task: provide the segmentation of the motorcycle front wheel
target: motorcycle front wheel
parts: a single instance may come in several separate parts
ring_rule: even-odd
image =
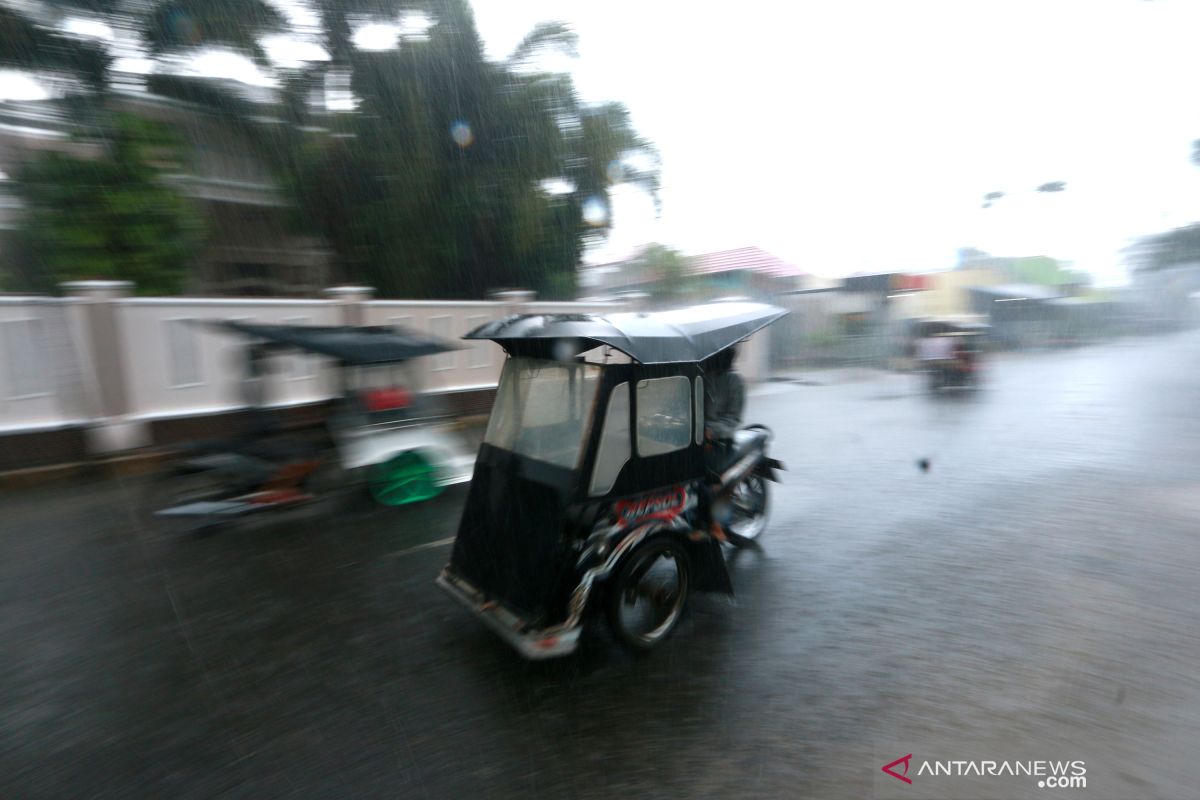
[[[755,541],[766,528],[769,514],[769,494],[767,480],[762,475],[750,474],[739,483],[731,492],[732,518],[728,526],[729,531],[742,540]]]

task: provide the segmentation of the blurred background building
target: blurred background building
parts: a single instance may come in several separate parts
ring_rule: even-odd
[[[108,109],[163,124],[185,143],[180,153],[166,149],[156,165],[163,172],[164,180],[197,206],[207,229],[220,233],[206,238],[192,259],[180,290],[184,293],[203,296],[311,296],[338,281],[328,249],[318,237],[297,234],[287,215],[294,213],[271,168],[259,155],[245,126],[230,124],[229,115],[214,107],[146,92],[119,92],[108,97]],[[111,141],[93,114],[85,114],[56,100],[0,104],[0,169],[11,175],[19,174],[24,166],[49,152],[81,159],[101,160],[110,157]],[[28,222],[23,203],[11,181],[1,181],[0,192],[0,261],[12,272],[38,268],[21,262],[22,254],[12,235]],[[250,126],[277,126],[285,123],[270,114],[279,108],[264,103]]]
[[[632,293],[645,294],[663,302],[686,300],[701,301],[734,296],[764,299],[789,291],[809,287],[817,280],[807,272],[757,247],[751,246],[686,256],[661,245],[646,245],[623,261],[583,267],[580,271],[580,290],[589,298],[610,298]]]

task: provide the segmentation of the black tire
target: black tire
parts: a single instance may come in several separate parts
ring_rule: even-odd
[[[648,539],[634,549],[624,560],[609,583],[607,591],[607,607],[609,627],[618,642],[635,653],[648,653],[667,638],[677,625],[685,610],[690,590],[690,565],[686,551],[680,543],[663,534]],[[651,616],[645,631],[630,618],[642,600],[654,608],[648,609]],[[666,574],[674,574],[674,586],[656,587],[653,583]]]

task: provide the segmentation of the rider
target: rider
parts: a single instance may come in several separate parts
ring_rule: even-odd
[[[736,355],[736,347],[730,347],[710,359],[705,369],[705,431],[711,454],[710,464],[718,470],[725,465],[721,463],[721,456],[727,456],[731,447],[734,434],[741,425],[745,401],[745,387],[741,376],[732,368]]]
[[[711,358],[705,365],[704,385],[705,389],[705,433],[707,464],[711,477],[709,501],[712,505],[711,535],[721,541],[725,541],[724,523],[728,522],[728,510],[716,495],[721,472],[728,467],[733,450],[734,435],[741,425],[745,401],[745,385],[741,377],[733,368],[736,355],[736,347],[730,347]]]

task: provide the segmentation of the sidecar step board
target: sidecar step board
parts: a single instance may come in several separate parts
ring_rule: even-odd
[[[261,509],[247,502],[236,500],[230,501],[198,501],[155,511],[154,514],[158,516],[235,516],[252,512]]]
[[[579,626],[568,628],[531,629],[526,621],[495,601],[489,601],[485,594],[468,581],[445,568],[437,579],[437,583],[522,655],[530,660],[540,660],[568,655],[577,649],[581,630]]]

